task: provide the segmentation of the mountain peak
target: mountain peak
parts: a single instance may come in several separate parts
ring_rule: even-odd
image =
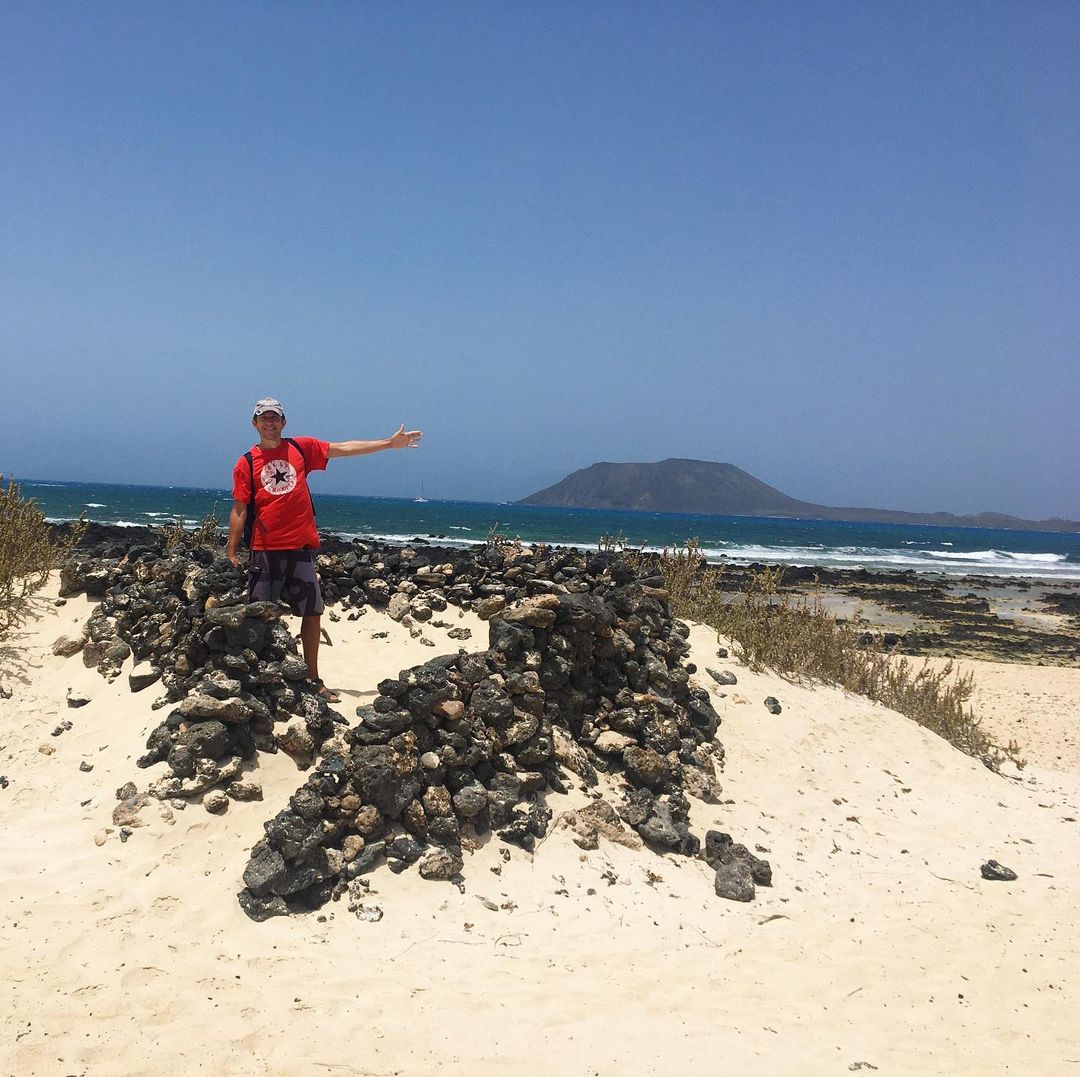
[[[785,495],[731,464],[680,458],[670,458],[654,463],[622,463],[600,462],[574,472],[553,486],[529,496],[518,503],[526,504],[715,514],[798,515],[803,503]]]
[[[830,507],[794,499],[732,464],[673,457],[654,463],[625,463],[599,462],[574,472],[556,484],[522,499],[518,504],[672,513],[760,516],[863,522],[874,522],[1029,529],[1080,532],[1080,523],[1058,519],[1033,521],[999,513],[986,512],[973,516],[957,516],[947,512],[915,513],[887,509]]]

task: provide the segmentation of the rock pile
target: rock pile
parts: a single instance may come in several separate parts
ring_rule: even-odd
[[[704,690],[689,685],[687,628],[672,617],[662,578],[620,556],[506,543],[462,550],[435,547],[418,540],[404,548],[326,537],[317,562],[331,621],[335,604],[354,618],[377,606],[419,636],[422,626],[449,607],[471,609],[490,622],[487,651],[441,656],[380,683],[378,697],[350,724],[311,689],[294,640],[275,603],[246,603],[243,576],[214,547],[167,548],[163,533],[96,527],[62,575],[61,595],[83,592],[101,599],[79,637],[57,640],[57,653],[74,654],[112,679],[132,657],[132,691],[161,682],[155,706],[171,709],[149,738],[139,766],[167,765],[147,791],[160,798],[202,798],[207,811],[223,811],[231,799],[261,799],[261,789],[244,778],[245,763],[259,751],[285,750],[316,769],[272,821],[245,869],[241,904],[254,919],[320,906],[383,861],[396,872],[415,864],[426,879],[458,878],[466,852],[486,831],[530,851],[551,825],[546,793],[565,791],[570,774],[589,789],[602,771],[623,780],[623,796],[616,807],[598,798],[574,818],[579,844],[614,835],[685,855],[701,854],[699,839],[689,831],[687,795],[714,801],[718,719]],[[768,873],[728,840],[702,854],[717,871],[717,892],[737,897]]]
[[[455,879],[463,867],[463,851],[487,830],[529,851],[546,833],[551,820],[546,791],[566,792],[564,767],[592,786],[599,770],[623,776],[627,789],[617,814],[652,846],[695,856],[701,843],[689,830],[687,791],[714,800],[713,757],[721,752],[714,739],[719,721],[704,690],[690,687],[682,658],[688,650],[686,626],[672,619],[660,578],[638,579],[634,568],[622,558],[594,558],[571,578],[588,583],[579,593],[536,593],[501,608],[490,620],[489,650],[438,658],[380,683],[374,703],[357,709],[358,724],[324,744],[322,761],[284,809],[265,825],[266,837],[254,847],[239,902],[254,920],[319,906],[383,860],[396,872],[416,863],[425,879]]]
[[[277,604],[245,602],[244,579],[218,548],[203,545],[170,547],[162,531],[91,524],[73,561],[61,571],[61,597],[82,593],[101,599],[80,634],[56,640],[54,654],[81,657],[109,680],[119,676],[129,658],[136,663],[128,678],[133,692],[160,682],[163,691],[153,706],[173,706],[165,720],[150,734],[140,767],[166,762],[170,772],[150,785],[150,793],[161,798],[197,798],[223,786],[234,799],[260,798],[259,788],[242,779],[244,764],[258,752],[284,750],[306,763],[314,758],[335,724],[345,722],[306,682],[306,668]],[[578,582],[580,556],[566,549],[543,556],[515,545],[472,551],[410,546],[398,548],[328,536],[317,560],[328,607],[337,602],[357,616],[368,606],[381,606],[418,636],[422,624],[452,604],[492,613],[517,596],[547,590],[588,589],[588,582]],[[220,797],[203,802],[209,811],[224,810]],[[299,718],[275,734],[273,723]],[[451,629],[450,635],[467,639],[468,630]]]
[[[244,763],[260,751],[276,752],[279,746],[311,758],[336,722],[345,723],[306,682],[306,668],[276,603],[246,603],[243,577],[219,551],[203,547],[169,553],[153,535],[149,543],[130,546],[121,555],[85,556],[62,569],[60,595],[84,592],[102,599],[86,622],[81,636],[60,638],[53,647],[56,654],[82,653],[83,662],[111,679],[119,675],[128,657],[136,663],[128,678],[131,690],[140,691],[159,681],[164,690],[153,706],[175,705],[164,721],[150,734],[140,768],[166,761],[170,773],[150,784],[149,793],[160,798],[196,798],[222,786],[235,799],[261,799],[257,785],[243,780]],[[301,720],[275,736],[274,721],[296,717]],[[207,803],[208,810],[221,810],[219,798]]]

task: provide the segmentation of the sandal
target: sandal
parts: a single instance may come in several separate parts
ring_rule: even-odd
[[[313,682],[315,686],[316,694],[323,698],[327,703],[339,703],[341,699],[340,695],[334,690],[327,687],[321,678]]]

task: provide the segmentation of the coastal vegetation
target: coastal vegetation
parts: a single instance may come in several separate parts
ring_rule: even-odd
[[[211,511],[193,529],[186,528],[184,519],[178,518],[171,524],[165,525],[161,528],[164,539],[164,544],[166,552],[174,552],[193,549],[204,546],[215,548],[221,544],[221,525],[218,515],[218,509],[216,501]]]
[[[689,540],[682,549],[666,550],[659,556],[631,550],[627,552],[640,562],[653,562],[665,582],[675,614],[707,625],[732,642],[740,659],[756,672],[768,668],[796,681],[828,683],[867,697],[909,717],[996,772],[1008,761],[1021,768],[1024,764],[1016,741],[1001,746],[993,741],[968,703],[974,689],[973,675],[957,673],[950,661],[935,670],[928,662],[920,665],[894,652],[884,652],[867,644],[855,624],[832,615],[818,598],[795,597],[779,592],[784,568],[767,568],[752,576],[739,592],[725,586],[723,566],[708,565],[696,540]],[[604,537],[600,548],[625,547],[623,539]]]
[[[10,477],[5,484],[0,475],[0,640],[5,639],[12,629],[22,622],[30,610],[32,597],[46,582],[50,574],[66,563],[72,550],[81,537],[85,526],[81,519],[61,537],[55,537],[44,515],[32,499],[24,498],[16,481]]]

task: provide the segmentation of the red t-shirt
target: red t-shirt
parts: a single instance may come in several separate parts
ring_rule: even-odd
[[[257,444],[251,448],[252,465],[250,469],[244,455],[239,458],[233,470],[233,499],[248,504],[251,494],[251,475],[255,480],[255,520],[252,538],[252,550],[286,550],[319,547],[319,539],[306,478],[307,472],[326,469],[329,443],[315,438],[299,437],[294,439],[302,453],[284,440],[276,450],[263,450]]]

